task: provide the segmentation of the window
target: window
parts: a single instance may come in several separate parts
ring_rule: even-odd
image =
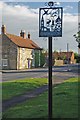
[[[8,60],[6,59],[2,59],[2,65],[4,66],[8,66]]]
[[[22,52],[24,53],[25,52],[25,48],[22,48]]]

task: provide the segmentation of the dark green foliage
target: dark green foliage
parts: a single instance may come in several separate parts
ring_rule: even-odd
[[[76,59],[76,63],[80,63],[80,57],[78,53],[74,53],[74,58]]]
[[[78,34],[73,35],[76,39],[76,40],[78,43],[78,48],[80,48],[80,31],[78,32],[76,33]]]
[[[40,58],[41,64],[41,66],[42,68],[45,63],[45,56],[42,52],[41,50],[41,60]]]
[[[80,47],[80,42],[78,45],[79,49]]]
[[[43,52],[41,50],[40,53],[40,66],[39,65],[39,51],[37,49],[35,52],[35,65],[36,69],[38,67],[44,67],[43,66],[45,63],[45,56]]]
[[[39,51],[35,51],[35,67],[39,67]]]

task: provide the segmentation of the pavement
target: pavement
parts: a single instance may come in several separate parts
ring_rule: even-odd
[[[80,64],[66,64],[62,66],[53,66],[52,71],[55,72],[68,72],[73,70],[76,71],[80,71]],[[37,72],[35,71],[40,72],[48,72],[48,67],[43,67],[45,68],[35,68],[29,69],[15,70],[0,70],[1,73],[19,73],[32,72]]]
[[[48,72],[48,68],[40,68],[38,69],[32,69],[20,70],[0,70],[0,73],[25,73],[28,72],[26,73],[31,72]],[[72,70],[70,69],[62,69],[62,70],[58,68],[54,68],[53,67],[52,72],[68,72]]]
[[[16,70],[0,70],[0,72],[5,73],[17,73],[24,72],[22,73],[27,72],[34,72],[38,71],[36,72],[40,71],[38,72],[43,71],[47,71],[49,69],[47,68],[35,68],[33,69],[28,69]]]

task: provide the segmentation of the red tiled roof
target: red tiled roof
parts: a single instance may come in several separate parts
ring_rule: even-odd
[[[71,57],[73,52],[71,51],[69,52],[55,52],[54,51],[53,56],[57,57],[61,56],[61,57],[65,56],[68,57],[66,56]]]
[[[68,57],[66,56],[71,57],[73,53],[73,51],[68,51],[70,52],[54,52],[52,53],[53,57],[57,57],[61,56],[61,57],[65,56]],[[46,51],[45,56],[48,56],[48,53]]]
[[[32,49],[41,49],[36,43],[31,40],[27,38],[25,39],[19,36],[18,36],[11,34],[7,34],[9,33],[5,34],[10,40],[18,46],[20,47]]]

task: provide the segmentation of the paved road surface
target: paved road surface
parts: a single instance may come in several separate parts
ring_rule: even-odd
[[[2,73],[2,81],[6,81],[18,79],[25,78],[37,78],[48,77],[48,69],[47,68],[43,68],[41,69],[37,69],[22,71],[23,72],[19,71],[20,72],[16,71],[18,72],[14,71],[12,71],[14,72],[10,71]],[[53,67],[52,77],[53,76],[54,78],[54,76],[60,79],[60,77],[66,79],[66,77],[67,75],[67,79],[69,77],[78,77],[79,73],[78,69],[78,65],[71,65],[67,66],[61,66],[55,67],[57,66]],[[70,71],[68,71],[69,68]]]

